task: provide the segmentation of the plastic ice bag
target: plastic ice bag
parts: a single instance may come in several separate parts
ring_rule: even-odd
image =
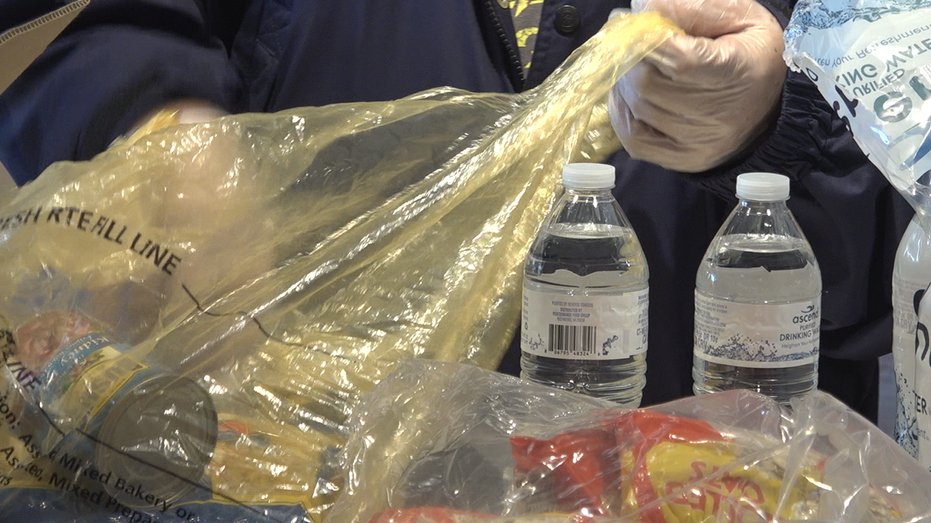
[[[791,411],[757,392],[738,390],[691,397],[648,408],[628,410],[607,402],[539,386],[467,365],[412,360],[403,363],[367,395],[350,420],[353,432],[344,450],[346,488],[324,523],[495,522],[641,521],[650,523],[792,521],[874,522],[883,521],[923,521],[931,517],[931,475],[882,431],[832,397],[820,392],[794,399]]]
[[[920,213],[931,211],[931,120],[931,7],[926,2],[911,0],[802,0],[797,3],[785,35],[786,45],[785,57],[789,66],[806,74],[849,126],[857,143],[895,188],[904,194]]]
[[[654,14],[615,17],[540,87],[522,95],[470,93],[447,88],[427,91],[400,100],[296,109],[276,114],[236,115],[197,125],[176,125],[115,146],[88,162],[53,164],[33,183],[22,188],[0,217],[0,332],[0,512],[5,520],[68,521],[304,521],[321,518],[340,491],[341,481],[332,459],[346,439],[345,419],[358,398],[403,360],[415,358],[456,361],[494,369],[511,339],[519,311],[520,260],[556,192],[561,166],[570,161],[597,161],[618,147],[603,100],[618,77],[676,29]]]

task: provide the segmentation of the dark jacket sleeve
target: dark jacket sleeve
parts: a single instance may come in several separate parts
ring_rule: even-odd
[[[773,15],[784,29],[787,27],[793,9],[796,3],[795,0],[790,1],[782,0],[757,0],[757,2],[768,9]]]
[[[737,163],[704,173],[687,176],[690,180],[723,197],[733,200],[737,174],[744,172],[761,171],[787,174],[792,181],[789,206],[812,246],[823,275],[821,354],[835,359],[866,360],[891,352],[891,283],[894,258],[898,243],[913,213],[908,205],[858,147],[849,131],[820,94],[816,86],[801,74],[789,73],[783,94],[781,112],[774,128],[752,152]]]
[[[241,96],[241,82],[221,39],[211,34],[205,4],[192,0],[94,0],[17,80],[0,97],[0,159],[19,185],[34,179],[51,163],[61,160],[85,160],[104,150],[112,141],[150,111],[174,99],[190,97],[205,99],[231,111],[235,109]],[[5,30],[58,7],[52,0],[0,0],[0,24]]]

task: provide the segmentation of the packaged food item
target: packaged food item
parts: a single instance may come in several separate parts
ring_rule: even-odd
[[[552,487],[561,512],[609,516],[637,515],[642,521],[770,521],[778,518],[807,519],[815,516],[811,509],[817,505],[815,492],[806,481],[820,481],[815,467],[801,475],[806,480],[784,490],[785,467],[773,456],[754,462],[745,458],[765,447],[748,434],[722,434],[706,422],[644,410],[617,413],[616,418],[603,421],[600,428],[566,432],[547,440],[519,437],[511,437],[518,472],[523,474],[549,470],[554,477]],[[742,461],[746,462],[745,467],[734,467]]]
[[[494,515],[476,513],[453,509],[434,507],[425,507],[421,508],[401,509],[389,509],[377,514],[371,519],[369,523],[483,523],[493,519]]]
[[[583,396],[457,364],[413,361],[403,364],[365,397],[349,423],[353,431],[345,450],[346,488],[328,515],[327,523],[364,523],[390,515],[395,521],[413,517],[425,507],[494,515],[496,523],[532,521],[640,521],[646,523],[732,523],[792,521],[894,522],[931,518],[931,475],[889,437],[837,400],[819,391],[794,399],[791,409],[758,392],[742,389],[706,394],[640,409],[623,409],[608,401]],[[428,467],[432,474],[410,474]],[[413,491],[423,493],[414,499],[404,494]],[[473,478],[465,489],[462,478]]]
[[[231,500],[242,506],[267,506],[292,507],[296,513],[313,514],[324,512],[336,499],[341,481],[337,455],[343,435],[303,428],[294,419],[279,424],[268,416],[253,412],[232,393],[218,397],[218,434],[216,447],[206,472],[211,490],[209,502],[216,505],[231,504]]]
[[[113,476],[114,482],[102,482],[107,493],[126,506],[148,509],[161,503],[176,503],[195,488],[212,456],[217,435],[217,417],[212,398],[203,387],[191,379],[126,355],[130,347],[113,341],[101,331],[104,327],[79,313],[51,310],[35,316],[15,330],[7,367],[22,365],[22,373],[18,381],[25,391],[19,415],[33,432],[19,436],[21,441],[36,442],[32,457],[55,452],[64,436],[76,431],[84,436],[84,444],[70,451],[76,461],[67,466],[74,472],[89,467]],[[139,496],[144,487],[146,496]]]

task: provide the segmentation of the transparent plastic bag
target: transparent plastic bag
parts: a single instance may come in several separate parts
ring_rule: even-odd
[[[409,360],[367,394],[349,423],[353,432],[344,450],[346,489],[327,516],[326,523],[509,522],[641,521],[654,523],[784,521],[829,521],[838,522],[923,521],[931,517],[931,475],[882,431],[832,397],[820,392],[794,400],[791,410],[753,391],[737,390],[686,398],[653,407],[631,410],[607,402],[546,388],[463,364]]]
[[[568,161],[598,161],[619,146],[608,121],[604,99],[615,80],[676,29],[654,14],[616,16],[540,87],[522,95],[469,93],[443,87],[394,101],[295,109],[276,114],[234,115],[202,124],[172,126],[114,146],[88,162],[54,164],[17,194],[0,216],[0,354],[0,510],[5,520],[78,521],[318,521],[340,493],[341,480],[333,460],[346,438],[346,418],[358,399],[401,361],[413,358],[456,361],[494,369],[511,339],[519,312],[520,259],[554,197],[561,167]]]
[[[931,9],[927,2],[912,0],[801,0],[796,5],[785,35],[786,44],[785,59],[790,67],[807,75],[818,87],[821,93],[850,128],[857,143],[894,187],[901,192],[921,214],[931,212],[931,114]]]

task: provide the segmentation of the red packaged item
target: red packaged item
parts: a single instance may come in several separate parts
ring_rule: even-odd
[[[348,488],[335,503],[325,523],[392,523],[400,517],[416,517],[399,523],[433,523],[432,512],[422,507],[439,507],[443,517],[462,511],[496,515],[495,523],[739,523],[789,521],[889,522],[928,520],[931,514],[931,474],[880,430],[835,399],[819,392],[801,399],[789,410],[770,398],[745,389],[691,397],[643,409],[627,410],[597,399],[534,384],[464,365],[415,361],[404,362],[365,399],[349,421],[354,431],[344,452]]]
[[[617,446],[613,431],[605,428],[591,428],[563,433],[548,440],[542,440],[525,436],[511,437],[512,455],[516,463],[515,472],[519,477],[537,472],[544,476],[551,471],[554,483],[552,487],[554,497],[561,512],[576,512],[588,515],[609,515],[605,495],[619,480],[619,463],[617,459]]]
[[[517,464],[515,470],[518,476],[537,473],[538,477],[552,476],[552,494],[560,511],[595,516],[634,516],[645,523],[724,521],[772,521],[777,515],[794,518],[805,515],[811,506],[807,503],[813,492],[808,481],[796,481],[784,500],[780,501],[784,469],[768,459],[757,460],[749,459],[744,467],[739,465],[744,456],[752,456],[752,440],[738,442],[736,436],[723,434],[706,422],[647,410],[620,411],[616,417],[602,422],[600,427],[566,432],[546,440],[519,436],[511,438],[512,451]],[[811,466],[802,478],[817,481],[818,471]]]

